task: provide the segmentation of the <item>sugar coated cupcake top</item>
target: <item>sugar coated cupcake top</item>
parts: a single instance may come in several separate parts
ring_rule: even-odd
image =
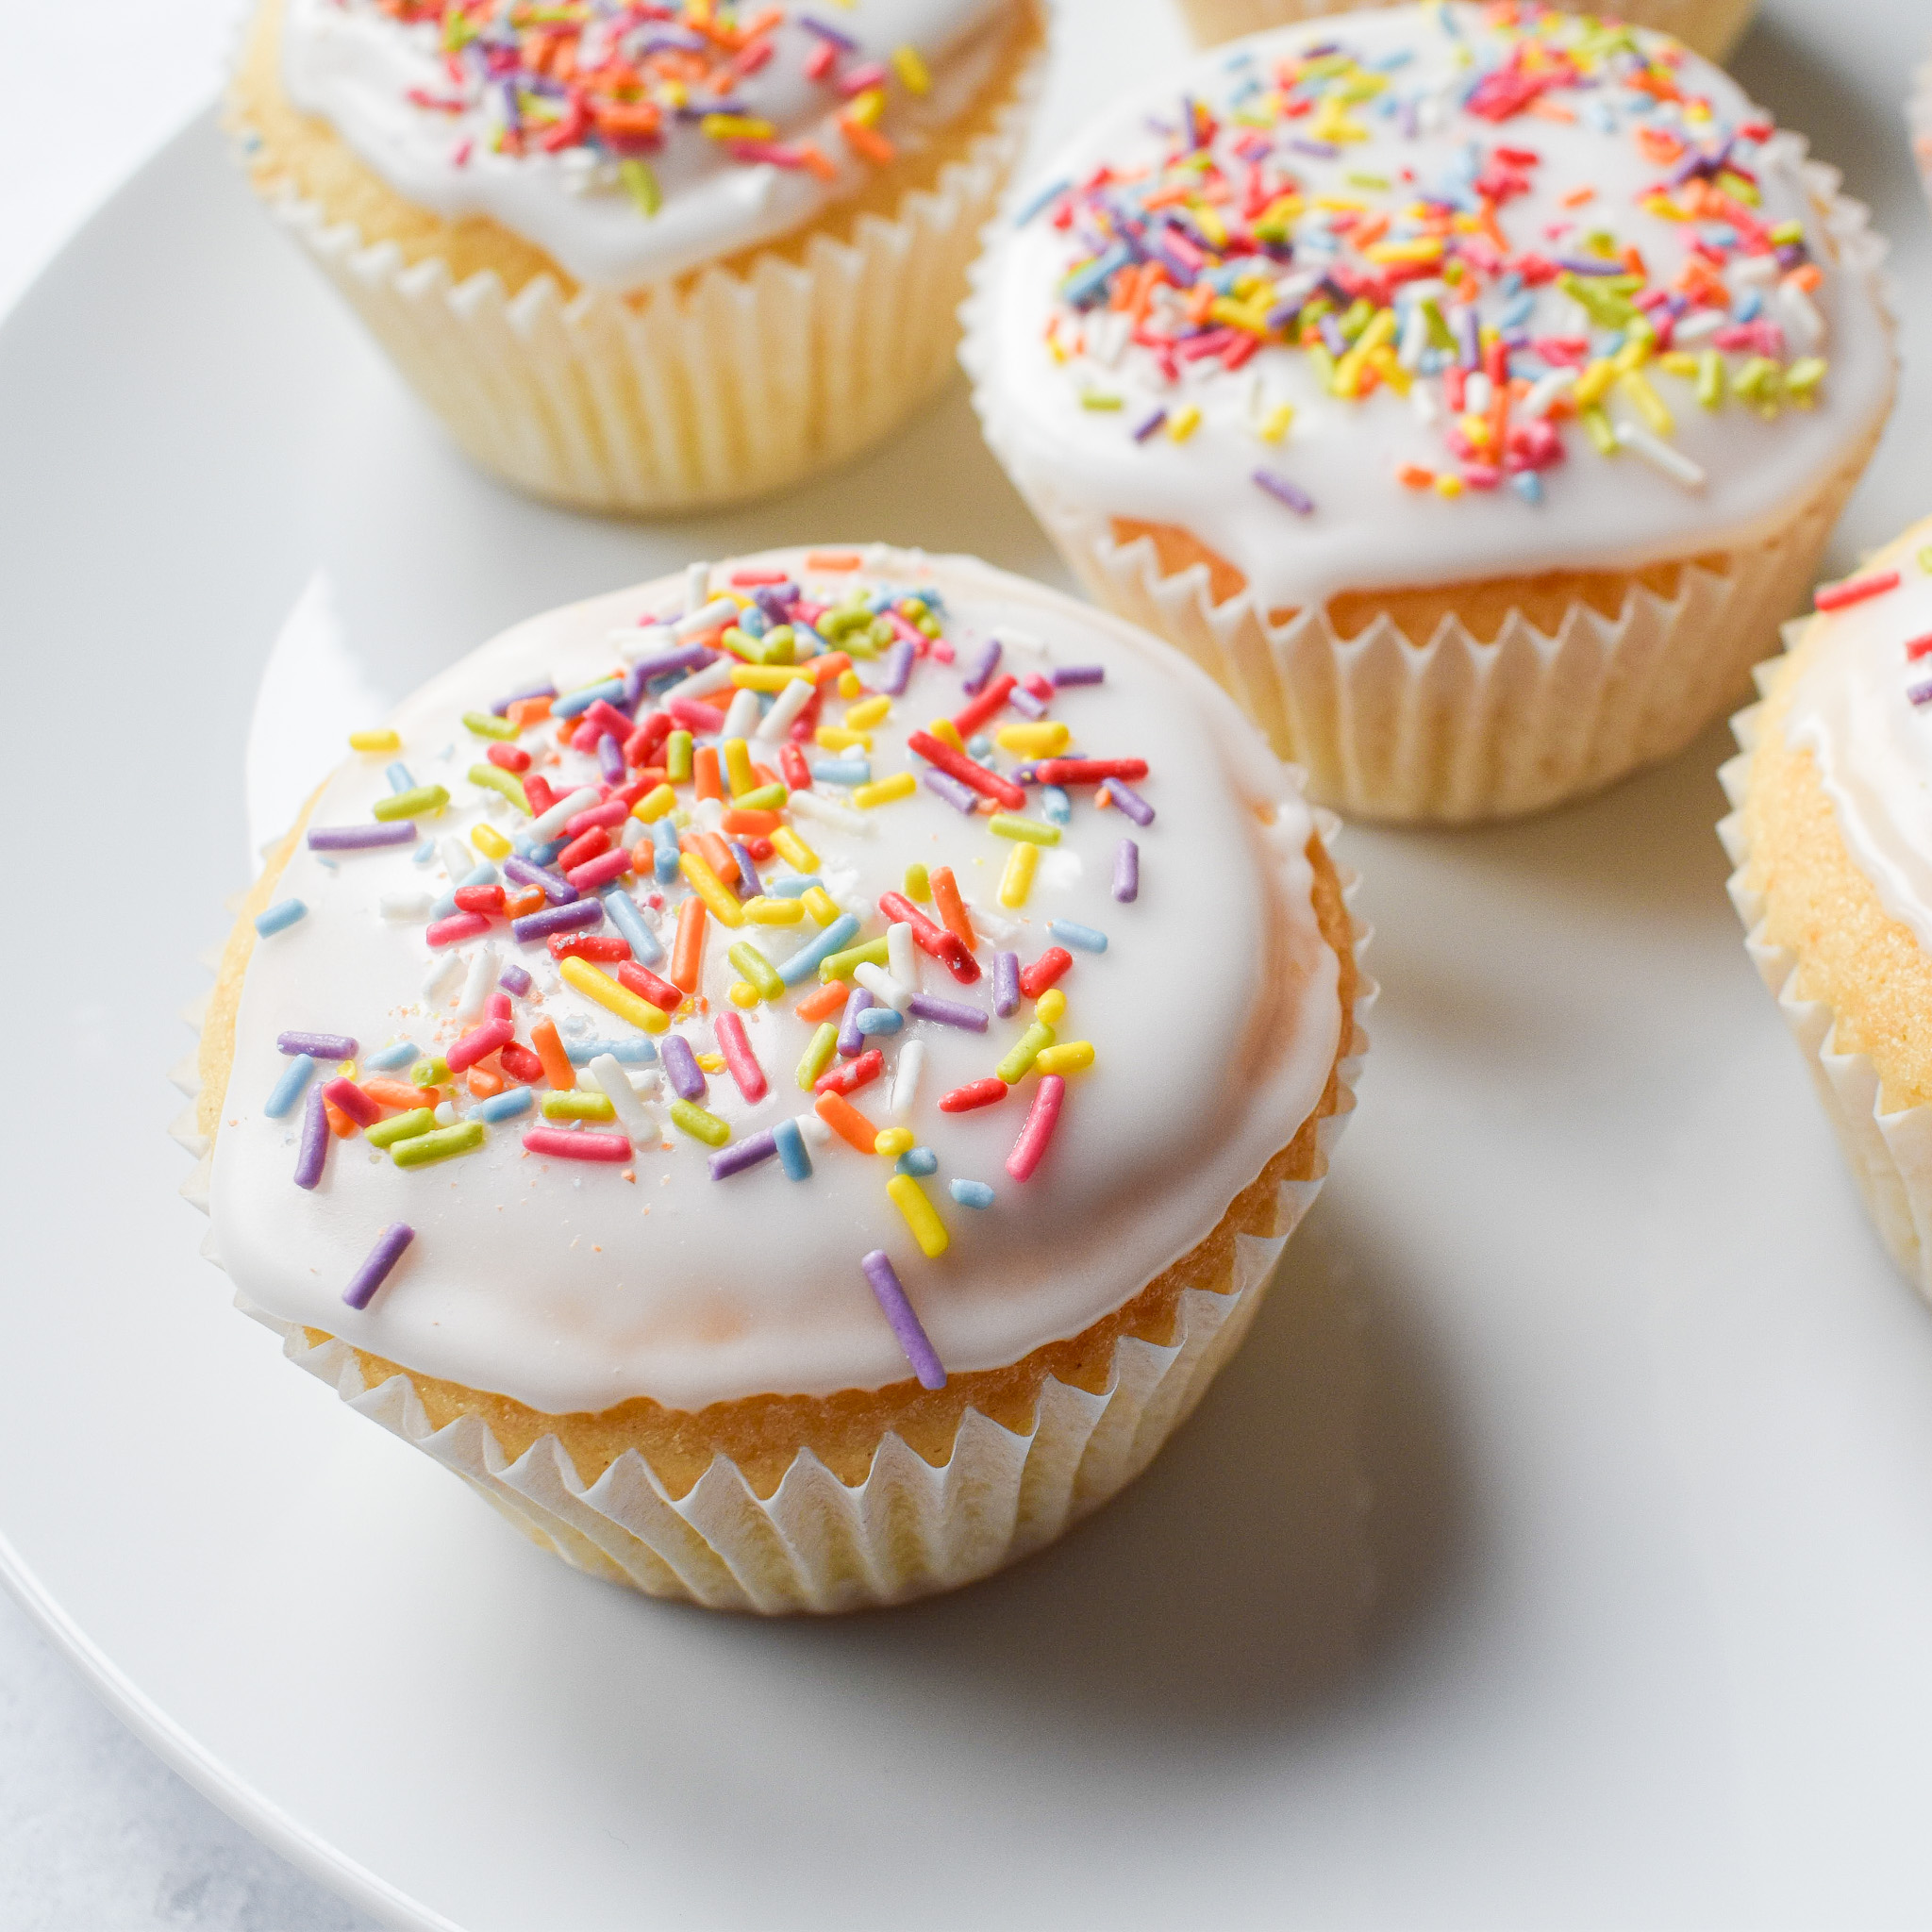
[[[991,440],[1032,489],[1120,517],[1185,526],[1242,572],[1269,608],[1359,589],[1392,589],[1575,568],[1624,568],[1746,541],[1775,526],[1860,449],[1883,419],[1893,379],[1890,334],[1871,273],[1877,247],[1804,155],[1722,72],[1662,36],[1526,5],[1399,7],[1260,34],[1212,54],[1091,127],[1057,158],[987,268],[974,353]]]
[[[1886,911],[1912,930],[1921,947],[1932,953],[1932,519],[1875,556],[1856,576],[1822,590],[1784,724],[1788,743],[1810,751],[1847,851],[1876,890]]]
[[[589,0],[537,7],[503,0],[283,0],[283,85],[295,107],[325,119],[367,165],[406,199],[450,220],[487,215],[533,244],[585,286],[640,288],[789,232],[864,184],[869,172],[965,111],[991,75],[1000,51],[999,23],[1017,17],[1011,0],[853,0],[818,8]]]
[[[680,1409],[767,1392],[819,1394],[1005,1365],[1092,1324],[1196,1244],[1318,1108],[1341,1043],[1340,964],[1313,911],[1312,823],[1291,775],[1207,676],[1129,626],[967,558],[789,550],[577,605],[514,628],[424,689],[325,785],[257,928],[214,1157],[215,1245],[246,1300],[421,1372],[565,1413],[646,1395]]]

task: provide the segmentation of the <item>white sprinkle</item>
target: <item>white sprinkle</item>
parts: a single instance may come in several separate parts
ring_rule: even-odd
[[[733,660],[724,657],[699,669],[668,690],[658,701],[660,707],[672,699],[682,698],[697,698],[730,686]]]
[[[675,644],[675,631],[669,625],[655,623],[615,630],[608,635],[608,641],[626,664],[671,650]]]
[[[1637,424],[1624,421],[1616,425],[1616,437],[1621,445],[1637,453],[1664,474],[1690,489],[1701,489],[1707,479],[1706,471],[1687,456]]]
[[[701,610],[709,600],[710,564],[697,560],[687,565],[685,575],[685,590],[684,609],[687,615]]]
[[[495,987],[500,969],[495,946],[487,943],[477,947],[470,958],[464,987],[456,1010],[457,1020],[466,1024],[479,1017],[484,1010],[488,995]]]
[[[600,795],[595,788],[581,788],[558,800],[525,827],[525,835],[534,844],[545,843],[562,830],[569,819],[599,803]]]
[[[1418,379],[1411,385],[1410,401],[1412,411],[1424,425],[1433,426],[1440,423],[1443,411],[1437,383],[1426,379]]]
[[[897,922],[889,925],[887,933],[889,969],[892,976],[911,992],[920,987],[919,953],[914,943],[911,925],[907,922]]]
[[[587,1071],[591,1080],[608,1098],[619,1121],[634,1142],[648,1144],[658,1138],[658,1124],[640,1099],[624,1067],[611,1054],[596,1056],[589,1064]]]
[[[829,825],[858,835],[869,835],[873,830],[873,821],[869,816],[832,802],[810,791],[794,791],[789,795],[788,808],[795,816]]]
[[[1429,330],[1427,319],[1419,301],[1410,307],[1404,328],[1397,358],[1400,366],[1412,373],[1417,369],[1429,342]]]
[[[794,1122],[804,1138],[812,1144],[822,1146],[828,1144],[832,1137],[832,1129],[816,1112],[808,1111],[794,1118]]]
[[[887,970],[868,961],[856,967],[854,977],[857,983],[871,991],[879,1002],[903,1014],[908,1009],[913,991]]]
[[[449,1126],[455,1124],[457,1118],[453,1103],[445,1099],[438,1105],[434,1110],[434,1119],[439,1126]]]
[[[1046,642],[1035,634],[1009,625],[1000,625],[991,634],[1002,646],[1003,651],[1012,650],[1043,659],[1050,656]]]
[[[1804,290],[1787,282],[1779,288],[1774,298],[1774,306],[1788,336],[1804,351],[1815,351],[1824,341],[1827,332],[1824,316]]]
[[[749,739],[760,717],[758,694],[751,689],[740,689],[735,693],[726,710],[720,734],[723,739]]]
[[[480,862],[479,858],[471,857],[469,849],[459,839],[450,836],[439,841],[438,852],[452,887],[456,886]]]
[[[1487,374],[1476,370],[1468,375],[1465,386],[1464,411],[1469,415],[1487,416],[1493,399],[1493,385]]]
[[[650,842],[650,828],[633,815],[628,815],[620,826],[618,836],[621,846],[627,851],[634,851],[640,844]]]
[[[1537,380],[1523,399],[1520,413],[1534,418],[1546,417],[1557,399],[1574,388],[1577,379],[1577,372],[1573,368],[1558,368],[1551,371]]]
[[[439,1003],[457,974],[460,964],[459,957],[453,953],[444,953],[432,961],[422,986],[423,998],[429,1003]]]
[[[1698,311],[1677,324],[1673,330],[1673,342],[1680,345],[1705,341],[1725,326],[1728,319],[1725,315],[1716,310],[1706,308]]]
[[[741,608],[731,597],[721,597],[691,610],[678,621],[675,627],[679,640],[688,640],[735,621]]]
[[[924,1041],[915,1039],[907,1041],[901,1048],[897,1058],[889,1110],[892,1118],[902,1120],[909,1117],[923,1070],[925,1052]]]
[[[785,739],[791,727],[809,703],[817,688],[809,679],[798,678],[790,681],[777,695],[771,708],[757,725],[752,735],[758,741],[777,742]]]

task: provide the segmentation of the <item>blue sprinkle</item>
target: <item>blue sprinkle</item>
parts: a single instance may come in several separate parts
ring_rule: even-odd
[[[1050,182],[1025,202],[1013,217],[1013,227],[1023,227],[1073,185],[1071,181],[1063,178]]]
[[[634,957],[640,964],[648,967],[657,964],[664,956],[661,944],[646,924],[639,908],[626,892],[614,884],[600,895],[606,913],[622,937],[629,943]]]
[[[431,924],[452,916],[458,910],[454,890],[439,897],[432,905],[428,916]]]
[[[569,693],[555,700],[552,707],[552,716],[565,719],[576,717],[600,699],[613,703],[623,696],[625,680],[618,677]]]
[[[494,864],[485,861],[473,868],[457,885],[462,888],[498,883],[499,875]]]
[[[817,874],[792,876],[767,882],[767,891],[774,896],[789,898],[800,898],[807,891],[822,884]]]
[[[1108,942],[1107,935],[1093,928],[1074,922],[1062,920],[1050,920],[1048,924],[1048,931],[1054,938],[1081,950],[1097,954],[1106,952]]]
[[[990,756],[995,748],[993,740],[991,735],[983,732],[977,734],[967,741],[966,747],[968,754],[976,759],[983,760]]]
[[[288,1115],[306,1088],[317,1066],[315,1058],[300,1053],[290,1059],[263,1105],[263,1115],[270,1119],[279,1119]]]
[[[995,1199],[994,1190],[987,1183],[956,1177],[948,1184],[952,1199],[960,1206],[975,1208],[985,1208],[992,1206]]]
[[[492,1123],[521,1115],[530,1110],[533,1104],[533,1095],[530,1088],[522,1086],[508,1089],[480,1102],[468,1111],[468,1118]]]
[[[1047,786],[1042,789],[1041,798],[1041,809],[1044,818],[1051,823],[1063,825],[1070,822],[1072,815],[1072,803],[1070,795],[1062,787]]]
[[[808,758],[808,766],[814,780],[844,786],[855,786],[871,782],[871,761],[861,755],[856,757],[833,758],[820,757]]]
[[[654,846],[654,878],[658,885],[670,884],[678,877],[680,850],[675,828],[668,815],[655,822],[651,828]]]
[[[862,1035],[891,1035],[899,1032],[905,1024],[904,1016],[890,1007],[871,1007],[856,1016],[856,1025]]]
[[[1511,486],[1525,502],[1535,506],[1543,502],[1544,492],[1540,475],[1534,472],[1526,471],[1515,474],[1510,479]]]
[[[392,1042],[365,1057],[364,1065],[367,1070],[375,1072],[388,1071],[409,1063],[422,1057],[413,1041],[405,1040]]]
[[[915,1177],[925,1177],[936,1172],[939,1164],[937,1154],[925,1146],[915,1146],[900,1157],[895,1165],[895,1171],[899,1174]]]
[[[415,781],[407,765],[400,761],[393,761],[386,768],[386,775],[391,786],[392,792],[399,794],[415,789]]]
[[[637,1036],[622,1040],[579,1039],[564,1041],[566,1056],[574,1067],[587,1065],[593,1059],[607,1053],[625,1064],[648,1064],[658,1061],[658,1050],[649,1037]]]
[[[811,1177],[812,1166],[801,1131],[795,1121],[785,1120],[775,1124],[771,1130],[786,1176],[792,1181],[803,1181]]]
[[[426,865],[437,858],[437,847],[433,839],[425,839],[414,850],[411,856],[413,862],[419,865]]]
[[[305,903],[298,898],[290,897],[267,908],[254,922],[258,934],[265,938],[280,932],[304,918],[308,909]]]

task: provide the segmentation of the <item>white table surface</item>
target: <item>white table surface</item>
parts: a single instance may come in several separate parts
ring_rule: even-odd
[[[163,1765],[97,1701],[9,1595],[0,1590],[0,1925],[8,1932],[128,1932],[156,1926],[192,1932],[376,1932],[371,1922],[258,1843]],[[67,238],[120,182],[207,102],[216,86],[240,0],[89,0],[86,6],[48,6],[44,0],[0,0],[0,45],[10,80],[8,111],[0,120],[0,313],[4,313]]]
[[[284,1864],[174,1775],[102,1707],[9,1598],[0,1591],[0,1926],[10,1932],[108,1932],[108,1928],[186,1927],[214,1932],[373,1932],[371,1923]],[[84,7],[49,7],[44,0],[0,0],[0,43],[13,86],[0,127],[0,313],[108,193],[206,101],[215,86],[241,0],[92,0]],[[1838,112],[1826,117],[1845,129],[1849,97],[1861,98],[1860,139],[1824,146],[1825,156],[1845,167],[1851,192],[1872,193],[1862,177],[1894,161],[1907,61],[1891,72],[1837,70],[1812,76]],[[1760,28],[1735,62],[1752,88],[1803,125],[1796,103],[1811,91],[1776,72],[1776,53],[1791,40]],[[1813,25],[1831,0],[1767,0],[1766,14]]]

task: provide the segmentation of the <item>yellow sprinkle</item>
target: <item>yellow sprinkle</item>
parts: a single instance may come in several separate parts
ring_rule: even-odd
[[[956,751],[964,752],[964,744],[959,733],[949,718],[942,717],[932,720],[926,727],[930,734]]]
[[[700,123],[702,131],[709,138],[721,140],[770,141],[774,138],[776,131],[774,124],[759,118],[714,113],[703,116]]]
[[[823,750],[835,751],[856,747],[870,752],[872,745],[871,736],[867,733],[836,726],[821,725],[814,731],[815,741]]]
[[[995,741],[1003,749],[1025,758],[1055,758],[1067,747],[1071,735],[1068,726],[1061,721],[1005,724],[997,730]]]
[[[874,1148],[876,1154],[895,1159],[916,1144],[911,1129],[901,1126],[878,1131]]]
[[[640,799],[632,809],[632,816],[645,824],[653,823],[674,809],[676,804],[675,792],[669,783],[662,783]]]
[[[930,92],[931,80],[929,73],[919,52],[908,43],[896,48],[890,57],[893,69],[908,91],[917,95],[923,95]]]
[[[842,721],[846,728],[857,731],[865,731],[883,721],[891,710],[891,696],[880,693],[850,706]]]
[[[739,901],[728,891],[702,856],[695,853],[682,853],[679,858],[679,868],[688,882],[714,917],[726,926],[739,927],[744,924],[744,915]]]
[[[1449,500],[1461,495],[1464,486],[1461,476],[1451,473],[1444,473],[1437,476],[1434,487],[1440,495]]]
[[[788,925],[801,923],[805,915],[805,908],[800,899],[760,894],[743,903],[742,909],[746,918],[754,924],[773,925]]]
[[[811,874],[819,868],[820,860],[814,850],[791,826],[779,826],[771,833],[773,844],[781,857],[796,871],[802,874]]]
[[[1058,845],[1060,836],[1060,827],[1048,822],[1033,820],[1005,812],[991,814],[987,823],[987,830],[995,836],[1048,846]]]
[[[854,121],[868,128],[876,126],[884,112],[886,98],[883,89],[872,88],[864,91],[852,100],[846,111]]]
[[[1035,1014],[1037,1019],[1048,1024],[1057,1024],[1063,1016],[1066,1008],[1065,994],[1058,988],[1051,988],[1036,1002]]]
[[[1035,1069],[1042,1074],[1063,1074],[1090,1067],[1094,1061],[1094,1049],[1091,1041],[1079,1041],[1056,1045],[1042,1050],[1034,1060]]]
[[[1660,437],[1672,437],[1675,427],[1674,416],[1655,389],[1641,374],[1635,369],[1624,372],[1620,378],[1620,389],[1642,416],[1648,427]]]
[[[757,788],[759,782],[752,768],[748,744],[742,738],[725,740],[722,746],[726,779],[733,797],[737,798]]]
[[[1022,907],[1026,903],[1038,859],[1039,847],[1029,841],[1015,844],[1005,868],[999,891],[1000,903],[1009,908]]]
[[[931,891],[927,868],[923,864],[915,862],[907,867],[904,879],[904,890],[907,896],[915,902],[923,904],[929,900]]]
[[[741,1008],[749,1008],[758,1005],[760,997],[756,988],[746,981],[741,980],[734,982],[729,988],[727,995],[732,1004]]]
[[[908,1174],[896,1174],[887,1183],[887,1191],[900,1209],[924,1254],[930,1258],[942,1254],[949,1245],[949,1234],[915,1178]]]
[[[1197,406],[1189,403],[1170,417],[1167,426],[1167,433],[1170,439],[1177,443],[1185,442],[1198,427],[1201,420],[1201,411]]]
[[[543,1097],[540,1107],[544,1118],[551,1120],[575,1119],[607,1121],[615,1117],[611,1101],[602,1093],[580,1089],[565,1092],[552,1092]]]
[[[1573,392],[1579,408],[1586,408],[1597,404],[1607,392],[1618,373],[1613,362],[1607,358],[1600,358],[1591,362],[1577,382]]]
[[[849,668],[840,674],[837,682],[837,689],[840,696],[848,701],[858,698],[864,688],[855,670]]]
[[[661,1009],[635,994],[586,960],[575,957],[563,958],[559,970],[562,978],[574,988],[642,1030],[655,1034],[665,1032],[671,1021]]]
[[[376,729],[352,732],[347,741],[354,751],[368,753],[394,752],[400,748],[401,741],[398,734],[393,729]]]
[[[697,1064],[708,1074],[718,1074],[725,1071],[726,1063],[723,1055],[716,1052],[707,1052],[693,1055]]]
[[[1282,404],[1271,410],[1258,428],[1257,433],[1261,440],[1273,443],[1283,441],[1293,420],[1294,405]]]
[[[497,860],[508,855],[512,849],[510,841],[493,827],[486,824],[478,824],[471,833],[472,844],[488,858]]]
[[[797,665],[740,664],[733,667],[730,679],[734,688],[774,692],[780,691],[791,682],[809,679],[809,669]]]
[[[856,787],[852,794],[854,804],[864,810],[913,795],[917,788],[917,780],[909,771],[904,771],[878,781]]]
[[[804,909],[809,912],[816,924],[822,927],[831,924],[840,915],[839,908],[822,887],[814,885],[805,891],[798,902]]]

